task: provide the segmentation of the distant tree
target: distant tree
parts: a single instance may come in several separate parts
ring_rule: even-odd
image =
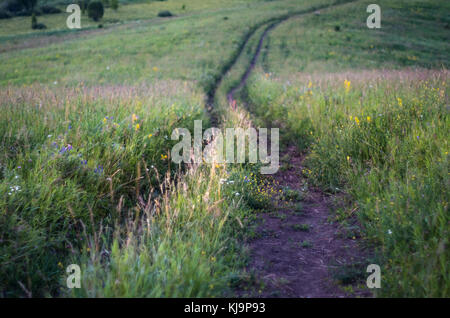
[[[83,15],[85,14],[88,6],[89,0],[79,0],[78,3],[80,7],[81,11]]]
[[[118,10],[119,6],[119,1],[117,0],[111,0],[110,3],[112,9],[116,11]]]
[[[31,25],[32,29],[35,29],[35,27],[37,23],[37,19],[35,13],[32,13],[31,20]]]
[[[19,3],[25,8],[29,11],[33,11],[37,4],[37,0],[18,0]]]
[[[41,23],[38,23],[37,21],[36,14],[33,12],[31,16],[31,25],[32,29],[46,29],[46,25]]]
[[[92,1],[94,2],[90,2],[88,6],[88,16],[95,21],[99,21],[103,16],[104,14],[104,7],[102,3],[103,2],[97,1]]]

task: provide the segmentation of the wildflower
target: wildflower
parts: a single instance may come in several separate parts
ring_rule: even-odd
[[[106,117],[103,119],[103,123],[106,123],[107,122],[107,118]]]
[[[57,265],[59,266],[57,267],[63,268],[63,264],[60,262],[59,261]]]
[[[94,173],[98,174],[102,174],[103,172],[103,167],[102,165],[98,165],[97,168],[94,169]]]
[[[311,88],[312,87],[312,83],[313,82],[309,81],[308,86],[308,88]]]
[[[371,117],[369,116],[367,116],[367,122],[370,123],[371,121]]]
[[[46,137],[50,138],[52,137],[52,136],[51,134]]]
[[[241,193],[237,192],[236,191],[235,196],[239,196],[240,194]]]
[[[398,104],[400,107],[403,105],[402,100],[401,98],[397,98]]]
[[[349,118],[352,122],[353,119],[353,116],[350,115]]]
[[[154,66],[156,67],[153,67],[153,71],[156,72],[158,71],[158,67]]]
[[[204,251],[202,251],[201,254],[204,255],[207,253]]]
[[[390,236],[392,233],[392,232],[389,228],[387,232]]]
[[[138,118],[136,115],[136,114],[133,113],[132,116],[132,122],[134,123]]]
[[[216,258],[214,256],[209,259],[213,262],[217,261],[216,260]]]
[[[357,116],[355,116],[355,122],[359,125],[360,122]]]
[[[139,130],[140,126],[140,124],[136,124],[135,129],[136,131]]]
[[[345,80],[344,83],[344,85],[346,93],[348,93],[350,90],[351,86],[351,82],[347,80]]]
[[[350,156],[347,156],[347,161],[350,161]]]
[[[163,154],[161,154],[161,160],[164,160],[168,158],[168,156]]]
[[[150,139],[150,138],[154,135],[150,134],[146,137]]]
[[[419,136],[416,136],[416,137],[419,142]]]

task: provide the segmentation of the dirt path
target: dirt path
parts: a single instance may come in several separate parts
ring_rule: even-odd
[[[284,202],[274,198],[275,211],[265,213],[261,215],[261,221],[257,230],[257,238],[247,243],[250,250],[250,260],[247,270],[256,275],[257,279],[264,287],[256,293],[239,291],[241,296],[280,297],[370,297],[372,293],[366,288],[355,285],[363,279],[368,253],[359,246],[356,237],[347,237],[344,230],[336,223],[331,223],[331,197],[327,196],[318,189],[310,189],[305,192],[306,180],[302,177],[303,163],[303,158],[295,146],[290,146],[281,156],[289,159],[288,168],[279,171],[274,177],[279,191],[288,188],[295,193],[301,193],[302,197],[290,202]],[[235,98],[235,94],[246,85],[247,80],[257,62],[264,41],[270,31],[296,14],[267,24],[252,58],[238,85],[233,88],[228,92],[227,97],[230,104]],[[349,283],[346,289],[342,288],[338,283],[337,277]]]
[[[350,268],[356,264],[360,265],[366,263],[366,253],[359,247],[356,239],[345,237],[344,232],[336,223],[330,224],[331,197],[327,196],[317,189],[309,189],[305,191],[306,183],[302,175],[303,168],[302,163],[303,158],[293,146],[288,148],[283,155],[289,158],[289,168],[274,175],[275,182],[280,190],[289,187],[290,191],[303,194],[300,198],[291,202],[279,201],[274,202],[276,208],[274,212],[261,214],[261,221],[257,230],[258,238],[247,243],[251,252],[250,261],[247,270],[256,274],[259,280],[265,286],[258,294],[250,296],[273,297],[352,297],[358,296],[367,297],[371,295],[367,289],[361,290],[355,285],[345,291],[336,283],[335,274],[351,280],[355,278]]]

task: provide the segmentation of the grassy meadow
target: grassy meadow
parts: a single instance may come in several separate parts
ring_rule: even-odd
[[[219,127],[279,127],[282,147],[293,144],[305,154],[305,167],[298,170],[309,184],[332,196],[336,206],[329,218],[347,228],[358,219],[358,238],[373,251],[382,269],[382,288],[373,295],[380,297],[450,297],[448,192],[449,80],[449,2],[442,0],[378,0],[382,10],[382,29],[369,30],[365,25],[368,1],[169,0],[165,1],[121,1],[118,11],[106,8],[104,18],[97,23],[82,15],[82,30],[67,30],[65,13],[37,16],[48,29],[32,31],[30,16],[0,19],[0,297],[234,297],[238,288],[253,296],[253,277],[244,270],[250,256],[244,241],[254,234],[254,222],[260,212],[275,209],[258,164],[175,165],[171,160],[172,132],[179,126],[193,131],[194,120],[203,120],[203,130],[218,122]],[[268,25],[277,23],[264,40],[259,57],[247,83],[236,93],[237,107],[230,107],[226,94],[239,84]],[[80,263],[82,288],[66,289],[66,266]],[[157,13],[169,9],[175,17],[160,18]],[[54,2],[64,10],[66,2]]]

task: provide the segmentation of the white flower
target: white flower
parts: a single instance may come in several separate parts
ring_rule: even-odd
[[[230,184],[234,184],[234,182],[235,181],[231,180],[226,183]]]
[[[236,192],[235,195],[238,196],[241,194],[238,192]]]
[[[52,136],[51,134],[46,137],[50,138],[52,137]]]
[[[107,65],[106,70],[110,70],[110,67],[108,66]]]
[[[392,232],[389,228],[387,232],[390,236],[392,233]]]
[[[225,179],[221,178],[220,180],[220,184],[224,184],[226,181],[227,183],[227,179]]]

